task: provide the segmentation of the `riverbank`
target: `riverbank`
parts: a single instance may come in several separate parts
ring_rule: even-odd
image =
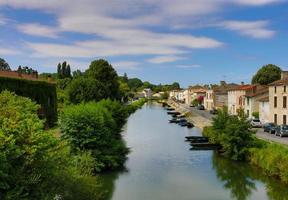
[[[188,106],[187,108],[185,105],[177,103],[178,102],[171,101],[167,101],[166,103],[173,108],[178,112],[185,115],[188,121],[194,124],[194,125],[202,130],[207,126],[211,126],[212,120],[209,119],[202,116],[197,113],[190,110]]]

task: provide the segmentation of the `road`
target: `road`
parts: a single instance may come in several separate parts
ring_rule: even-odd
[[[256,134],[257,138],[269,141],[273,141],[274,142],[283,144],[288,145],[288,137],[284,137],[282,138],[279,136],[275,136],[274,134],[270,134],[263,131],[263,129],[258,129],[257,133]]]
[[[267,140],[265,141],[270,141],[283,144],[288,145],[288,137],[284,137],[282,138],[273,134],[271,134],[264,132],[262,128],[260,129],[258,129],[256,133],[256,137],[260,139]],[[179,107],[184,108],[188,111],[194,113],[197,115],[202,116],[202,117],[211,121],[212,121],[212,119],[215,115],[210,114],[209,111],[205,110],[199,110],[195,107],[191,107],[185,104],[178,104]]]

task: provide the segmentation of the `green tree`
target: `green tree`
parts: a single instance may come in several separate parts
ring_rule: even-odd
[[[253,77],[252,80],[252,84],[257,84],[257,83],[262,85],[266,85],[280,79],[281,77],[281,68],[278,67],[278,66],[271,64],[267,64],[269,65],[265,65],[260,69],[257,72]]]
[[[62,70],[61,63],[58,63],[57,67],[57,71],[58,79],[62,79]]]
[[[81,150],[90,151],[95,159],[95,170],[99,172],[105,170],[119,168],[124,164],[128,150],[120,134],[118,125],[123,123],[122,112],[119,108],[120,105],[115,102],[99,102],[101,103],[89,102],[91,103],[74,105],[66,108],[61,116],[61,132],[63,133],[63,137],[69,141],[75,151]],[[116,113],[115,110],[119,109]]]
[[[70,102],[75,104],[83,102],[94,101],[99,101],[104,98],[108,97],[106,93],[107,89],[104,85],[104,84],[97,80],[90,78],[82,77],[78,77],[80,78],[73,79],[69,85],[68,84],[67,91],[68,97]]]
[[[143,86],[143,83],[140,79],[136,78],[132,78],[128,80],[128,84],[131,89],[134,90],[135,90],[140,87]]]
[[[179,90],[180,88],[180,84],[178,82],[174,82],[174,84],[173,82],[170,89],[173,90]]]
[[[118,77],[117,73],[110,63],[109,65],[109,63],[105,60],[102,59],[98,60],[92,61],[90,65],[88,70],[85,71],[86,76],[93,79],[98,81],[104,85],[105,85],[106,91],[106,96],[109,98],[115,99],[119,98],[119,88]]]
[[[11,71],[9,64],[4,60],[5,59],[0,58],[0,71]]]

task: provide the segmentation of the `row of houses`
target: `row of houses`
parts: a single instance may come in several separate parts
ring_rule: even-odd
[[[228,108],[228,112],[232,115],[236,115],[239,109],[243,109],[250,119],[259,114],[259,119],[264,123],[269,122],[273,122],[277,124],[287,124],[287,120],[288,110],[287,106],[288,86],[288,71],[283,71],[281,75],[281,79],[268,85],[246,84],[243,83],[239,84],[232,83],[228,84],[224,81],[221,81],[219,85],[209,86],[192,86],[185,90],[171,91],[169,97],[170,98],[185,104],[190,105],[196,99],[200,97],[204,99],[202,103],[207,110],[222,108],[225,106]]]

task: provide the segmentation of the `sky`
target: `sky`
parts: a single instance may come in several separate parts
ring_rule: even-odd
[[[5,59],[14,70],[20,65],[32,67],[40,72],[56,72],[58,62],[68,61],[73,70],[79,69],[83,71],[88,68],[91,61],[102,58],[108,60],[121,76],[125,73],[130,77],[135,77],[157,84],[164,84],[176,81],[183,87],[195,84],[204,84],[217,83],[222,80],[238,83],[242,81],[249,83],[254,73],[262,66],[270,63],[275,64],[284,69],[288,69],[287,55],[288,49],[288,0],[80,0],[0,0],[0,57]]]

